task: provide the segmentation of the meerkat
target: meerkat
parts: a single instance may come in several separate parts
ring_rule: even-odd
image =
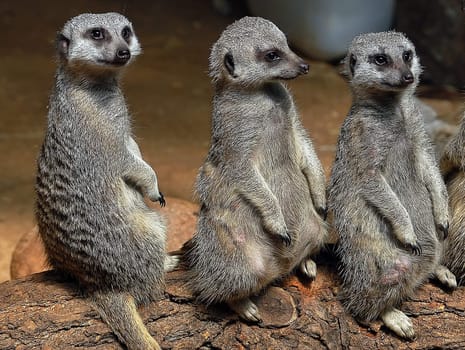
[[[349,79],[353,97],[352,107],[341,128],[334,165],[332,169],[328,193],[329,208],[334,216],[334,225],[339,237],[337,252],[340,258],[342,286],[340,296],[343,303],[356,319],[364,323],[380,318],[388,328],[401,337],[414,338],[413,325],[407,316],[395,307],[412,295],[417,287],[433,274],[443,283],[453,289],[456,285],[455,277],[439,262],[441,255],[441,242],[448,232],[449,218],[446,188],[442,180],[432,147],[425,131],[419,110],[413,100],[421,69],[414,46],[403,34],[395,32],[361,34],[353,40],[344,61],[345,72]]]
[[[416,103],[421,115],[422,115],[426,131],[430,138],[434,146],[435,154],[437,159],[441,159],[441,158],[445,151],[446,146],[451,139],[456,135],[458,131],[458,127],[447,122],[441,119],[433,108],[418,98],[414,98],[414,102]]]
[[[119,83],[121,72],[142,50],[129,19],[117,13],[82,14],[69,20],[57,37],[58,66],[53,90],[49,102],[48,125],[38,159],[36,217],[50,266],[77,282],[84,295],[88,297],[117,336],[130,349],[160,349],[158,343],[151,337],[136,309],[138,305],[147,303],[162,294],[165,271],[175,268],[177,257],[169,257],[165,251],[165,225],[162,217],[145,204],[144,197],[165,204],[164,196],[159,192],[156,174],[142,158],[139,148],[131,133],[130,117]]]
[[[441,161],[441,168],[447,188],[449,196],[449,202],[451,213],[451,220],[450,233],[444,244],[444,255],[443,259],[444,263],[456,276],[460,285],[465,285],[465,238],[464,234],[465,230],[465,195],[463,189],[465,185],[465,155],[464,151],[465,141],[465,114],[461,122],[458,132],[447,145]]]
[[[310,279],[316,276],[316,265],[310,256],[318,251],[324,242],[327,231],[324,219],[327,211],[324,172],[311,142],[302,126],[291,95],[282,81],[292,79],[309,71],[309,65],[291,51],[283,33],[270,21],[257,17],[244,17],[227,27],[211,50],[209,65],[215,92],[213,101],[211,145],[206,160],[198,174],[196,189],[201,206],[196,234],[185,246],[185,260],[188,266],[190,286],[201,301],[208,304],[224,302],[242,318],[257,323],[261,318],[257,307],[248,297],[260,291],[270,283],[297,268]]]

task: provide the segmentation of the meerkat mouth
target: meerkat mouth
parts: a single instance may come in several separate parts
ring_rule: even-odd
[[[97,61],[99,64],[104,65],[110,66],[119,67],[126,65],[129,61],[128,60],[124,61],[116,60],[105,60],[101,59]]]
[[[410,84],[399,82],[401,83],[395,84],[387,82],[382,82],[381,84],[395,90],[402,90],[412,84]]]

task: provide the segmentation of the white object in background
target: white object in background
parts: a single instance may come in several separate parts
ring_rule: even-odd
[[[383,31],[389,29],[391,24],[396,0],[290,0],[286,1],[280,0],[247,0],[249,9],[253,15],[263,17],[272,21],[285,33],[292,44],[309,57],[322,60],[334,60],[344,56],[350,43],[355,36],[362,33]]]

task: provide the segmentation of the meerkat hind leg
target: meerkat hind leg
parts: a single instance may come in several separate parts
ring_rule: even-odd
[[[446,267],[443,265],[438,265],[434,271],[434,275],[442,284],[448,288],[453,289],[457,288],[457,283],[455,275]]]
[[[244,298],[239,300],[231,301],[227,303],[230,308],[235,312],[243,319],[247,321],[254,322],[261,322],[261,317],[258,310],[257,306],[248,298]]]
[[[383,312],[380,316],[386,327],[393,331],[394,333],[403,338],[409,339],[413,339],[415,336],[413,325],[409,317],[399,310],[394,308],[390,308]]]
[[[310,279],[314,279],[316,277],[317,271],[317,266],[315,262],[311,259],[309,258],[305,258],[300,264],[299,268],[300,270],[304,275]]]

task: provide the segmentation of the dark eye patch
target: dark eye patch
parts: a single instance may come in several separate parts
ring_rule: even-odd
[[[378,66],[382,66],[389,65],[392,61],[391,57],[388,55],[384,53],[378,53],[376,54],[370,55],[368,58],[368,62],[374,64],[375,64]]]
[[[411,50],[407,50],[403,52],[402,57],[404,61],[404,62],[408,63],[411,62],[411,61],[413,57],[413,52]]]
[[[123,38],[127,43],[132,35],[132,31],[129,26],[125,26],[122,30],[121,34]]]
[[[278,50],[270,50],[266,52],[265,51],[264,57],[266,61],[270,62],[274,62],[278,61],[282,59],[282,53]]]
[[[94,40],[101,40],[105,39],[105,30],[102,28],[93,28],[89,30],[90,37]]]

